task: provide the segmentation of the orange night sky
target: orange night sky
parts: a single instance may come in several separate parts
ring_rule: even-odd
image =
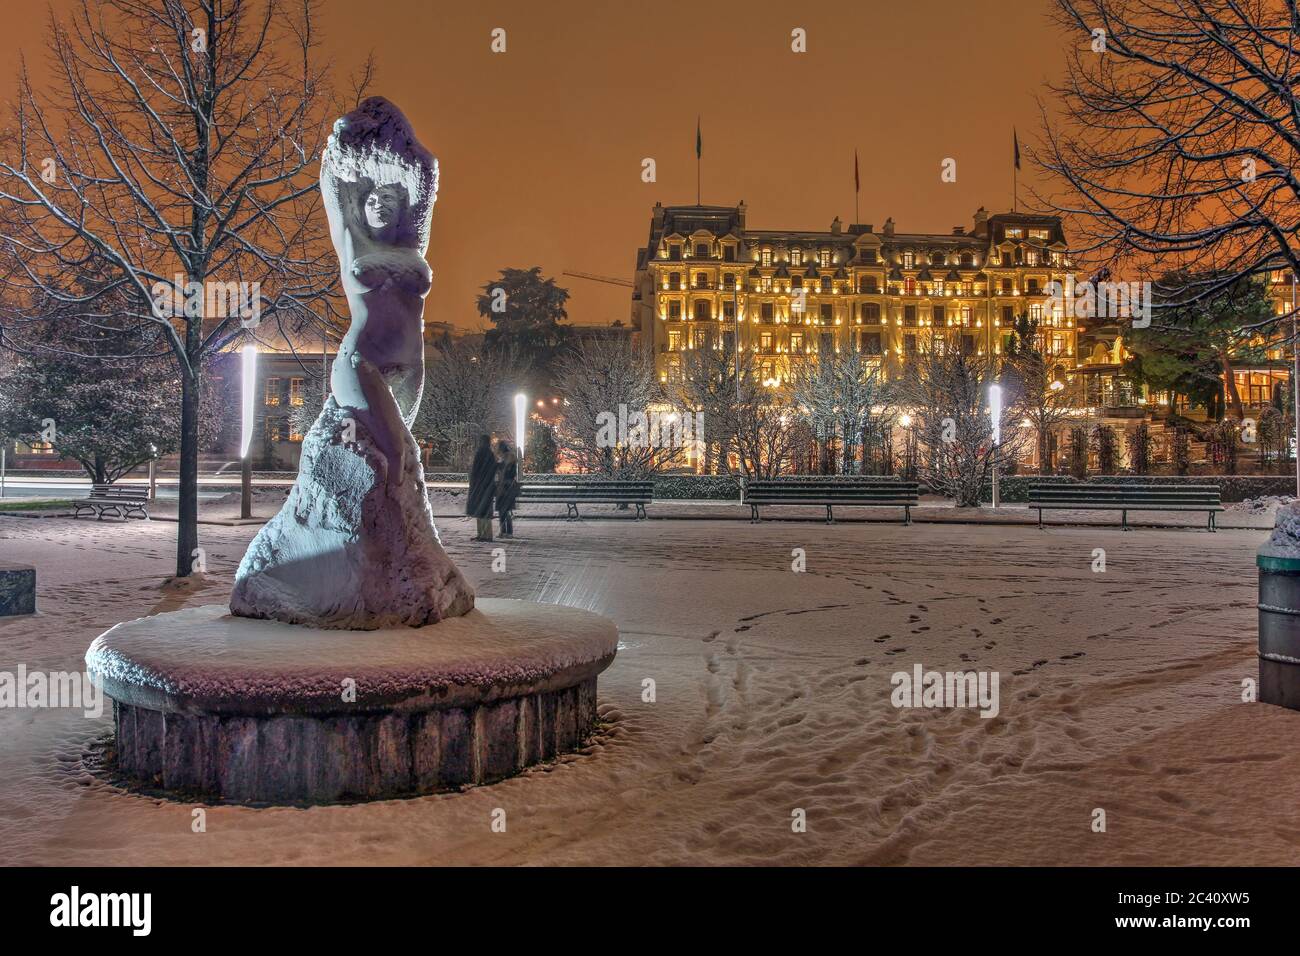
[[[704,203],[748,202],[750,228],[826,228],[834,216],[853,221],[852,151],[858,148],[862,175],[861,220],[879,226],[891,215],[900,231],[945,231],[966,224],[981,203],[994,212],[1010,208],[1012,125],[1026,143],[1038,128],[1035,98],[1057,76],[1064,40],[1047,18],[1047,0],[932,0],[926,3],[868,3],[807,6],[757,0],[742,5],[659,0],[652,2],[464,2],[323,0],[319,25],[340,82],[372,50],[380,72],[371,91],[395,100],[442,163],[442,179],[429,256],[435,275],[425,319],[479,328],[473,296],[501,267],[539,265],[551,276],[568,269],[631,279],[636,248],[646,241],[651,205],[692,203],[695,198],[695,122],[702,114]],[[44,16],[32,8],[28,17],[10,17],[0,38],[0,69],[11,101],[20,51],[37,70],[44,56]],[[584,325],[629,317],[628,289],[562,278],[571,290],[570,320]],[[940,182],[940,163],[947,156],[958,160],[957,183]],[[808,53],[791,53],[791,30],[806,29]],[[507,53],[490,52],[490,31],[507,30]],[[658,182],[641,182],[641,162],[656,159]],[[1032,175],[1027,163],[1020,180],[1022,202]]]

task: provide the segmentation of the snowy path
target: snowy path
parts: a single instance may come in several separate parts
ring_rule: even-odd
[[[1293,864],[1300,861],[1300,713],[1240,702],[1241,679],[1255,676],[1255,531],[1220,532],[927,525],[648,521],[521,521],[503,573],[491,573],[491,546],[471,544],[468,520],[438,520],[449,550],[483,594],[577,605],[606,613],[621,627],[624,647],[600,684],[608,730],[583,753],[487,789],[370,805],[298,809],[207,808],[207,833],[191,833],[191,805],[123,793],[82,769],[82,753],[111,723],[67,711],[0,710],[0,841],[6,863],[632,864],[787,863]],[[222,602],[252,528],[203,527],[210,575],[198,593],[162,591],[175,525],[0,518],[0,557],[38,565],[40,616],[0,622],[0,669],[76,669],[89,640],[117,621],[190,603]],[[971,710],[899,710],[890,705],[890,674],[917,664],[935,670],[996,669],[1001,675],[1001,714],[987,721]],[[807,550],[807,573],[790,571],[793,548]],[[807,810],[807,833],[791,832],[792,809]],[[490,813],[506,809],[507,833],[491,833]],[[1091,832],[1093,808],[1106,810],[1108,833]],[[1097,547],[1106,549],[1106,572],[1090,570]],[[655,681],[656,703],[641,701],[646,678]]]

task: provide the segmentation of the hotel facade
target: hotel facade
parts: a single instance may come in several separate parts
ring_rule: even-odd
[[[749,229],[744,202],[736,206],[654,206],[648,244],[638,251],[631,315],[654,359],[659,380],[667,385],[681,376],[683,354],[693,349],[743,349],[753,354],[766,384],[776,389],[786,384],[796,363],[816,361],[819,354],[855,350],[879,365],[886,378],[895,378],[913,355],[933,347],[954,347],[976,356],[1002,354],[1017,317],[1024,314],[1037,320],[1043,350],[1064,374],[1077,363],[1079,345],[1077,321],[1051,309],[1046,293],[1051,281],[1064,281],[1072,267],[1059,218],[977,210],[971,227],[956,226],[947,234],[900,232],[890,218],[882,227],[833,221],[827,231]]]

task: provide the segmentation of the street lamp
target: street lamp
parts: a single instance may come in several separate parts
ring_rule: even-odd
[[[992,384],[989,388],[989,409],[992,421],[993,460],[992,467],[992,506],[996,509],[999,505],[999,484],[998,461],[1000,450],[1002,402],[1002,391],[1000,385]]]
[[[517,474],[523,476],[523,460],[525,447],[526,401],[526,395],[522,391],[514,396],[515,414],[515,434],[518,459]]]
[[[242,348],[242,412],[241,435],[241,519],[251,519],[251,484],[252,474],[250,449],[254,426],[257,354],[257,346],[250,344]]]

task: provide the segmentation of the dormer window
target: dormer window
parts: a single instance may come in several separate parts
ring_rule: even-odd
[[[790,257],[791,264],[795,266],[800,266],[803,262],[803,253],[800,247],[791,248]]]
[[[930,264],[936,266],[944,265],[944,255],[940,252],[933,252],[930,257]]]
[[[831,252],[827,249],[822,249],[819,254],[819,265],[824,268],[831,266]]]
[[[770,267],[772,263],[772,250],[769,248],[764,248],[761,253],[761,265],[764,267]]]
[[[877,254],[875,249],[864,248],[860,250],[860,258],[863,263],[870,264],[875,264],[877,261]]]
[[[902,264],[903,268],[908,269],[914,268],[915,261],[914,258],[914,253],[911,251],[907,251],[902,254]]]
[[[681,258],[681,245],[675,243],[669,245],[669,259],[672,261],[679,261]]]
[[[1022,239],[1024,236],[1024,230],[1020,227],[1007,227],[1005,231],[1006,238],[1011,239]]]
[[[709,258],[709,247],[707,243],[697,243],[695,246],[695,258]]]

